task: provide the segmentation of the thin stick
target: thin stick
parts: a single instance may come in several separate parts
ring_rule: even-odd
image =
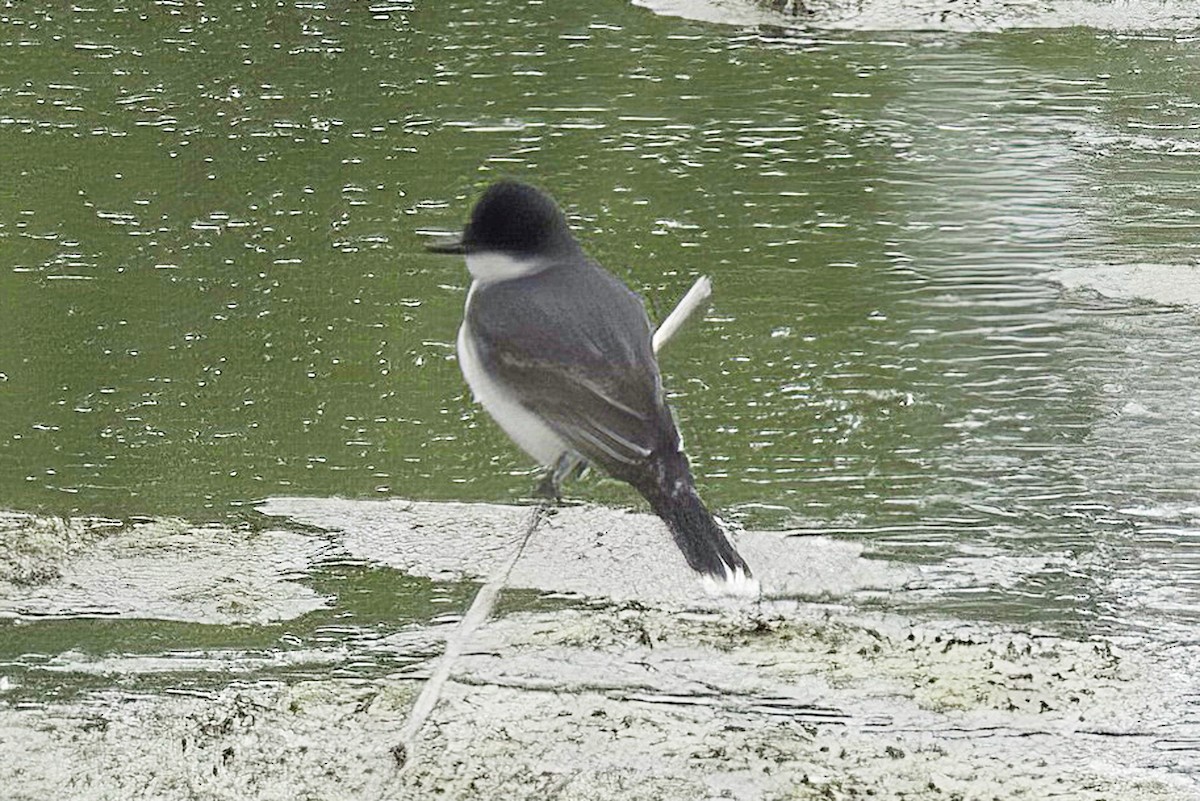
[[[479,590],[467,612],[447,640],[437,665],[422,689],[401,732],[401,745],[393,750],[400,762],[405,763],[412,754],[423,725],[435,707],[452,668],[475,630],[489,617],[494,608],[500,592],[532,536],[549,504],[549,500],[542,500],[533,510],[523,535],[516,549]]]
[[[701,276],[693,285],[655,332],[652,339],[652,346],[656,353],[672,338],[683,324],[712,293],[711,280],[706,276]]]
[[[543,500],[533,510],[523,535],[514,551],[479,590],[471,605],[447,640],[437,665],[423,687],[410,712],[400,736],[401,742],[391,750],[402,767],[410,764],[420,734],[428,717],[436,706],[452,668],[477,628],[490,617],[500,593],[549,506],[549,500]],[[712,293],[711,282],[707,276],[702,276],[693,285],[653,335],[652,346],[656,353],[671,339],[683,324]]]

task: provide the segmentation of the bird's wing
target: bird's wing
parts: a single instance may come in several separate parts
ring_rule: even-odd
[[[516,400],[543,420],[571,447],[591,461],[611,470],[619,465],[632,465],[644,461],[658,444],[657,414],[654,406],[645,402],[647,394],[642,387],[633,387],[616,376],[589,369],[538,359],[513,348],[502,348],[493,351],[492,376],[510,391]]]
[[[642,463],[655,449],[678,444],[675,427],[665,403],[658,368],[652,351],[650,323],[638,297],[605,273],[579,292],[578,275],[573,276],[571,291],[530,291],[515,281],[476,293],[468,311],[469,322],[481,359],[486,363],[490,376],[507,390],[511,397],[544,421],[574,450],[612,474],[625,474],[628,467]]]

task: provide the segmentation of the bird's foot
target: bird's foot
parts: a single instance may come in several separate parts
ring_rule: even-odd
[[[576,479],[582,476],[588,468],[588,462],[577,454],[569,451],[560,455],[554,464],[541,479],[534,490],[534,496],[562,504],[562,485],[568,479]]]
[[[537,484],[533,491],[533,496],[545,500],[557,503],[561,503],[561,487],[554,480],[554,476],[553,472],[548,472]]]

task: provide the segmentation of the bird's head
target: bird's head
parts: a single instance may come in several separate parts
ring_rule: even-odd
[[[468,265],[497,259],[515,263],[542,263],[576,254],[580,248],[570,231],[564,214],[547,194],[530,185],[511,180],[501,180],[489,186],[472,210],[469,221],[460,240],[431,244],[428,249],[438,252],[467,254]]]

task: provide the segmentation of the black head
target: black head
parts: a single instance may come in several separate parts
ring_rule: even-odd
[[[557,255],[578,251],[578,246],[568,227],[565,216],[550,197],[536,188],[516,181],[503,180],[491,185],[475,205],[462,239],[463,249],[467,252],[500,252],[515,256],[530,255]]]

